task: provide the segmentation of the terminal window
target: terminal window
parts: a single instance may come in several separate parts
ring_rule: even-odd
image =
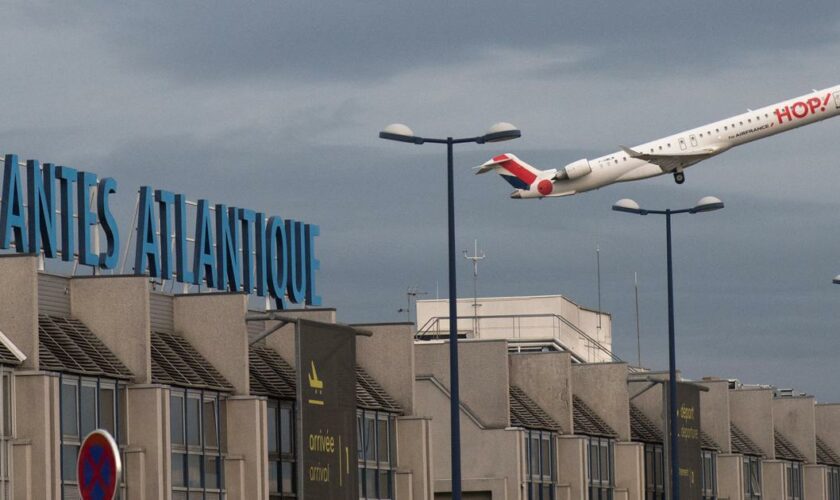
[[[659,444],[645,444],[645,500],[665,500],[664,458],[663,446]]]
[[[79,499],[78,485],[76,481],[76,464],[81,442],[92,430],[101,429],[108,431],[120,447],[124,462],[125,396],[125,384],[112,379],[72,376],[61,373],[60,380],[61,391],[59,396],[61,436],[61,463],[62,499],[67,500]],[[117,491],[116,498],[124,498],[124,476]]]
[[[612,500],[614,491],[614,455],[613,440],[601,437],[589,437],[589,455],[587,464],[589,475],[589,496],[590,500]]]
[[[2,404],[2,419],[0,419],[0,499],[8,499],[12,498],[10,489],[9,460],[11,456],[11,442],[13,438],[12,417],[12,404],[13,376],[12,372],[5,369],[0,368],[0,377],[2,377],[2,383],[0,383],[0,404]]]
[[[221,432],[220,417],[220,394],[215,392],[172,388],[170,395],[170,431],[172,451],[171,460],[172,500],[190,500],[197,498],[208,500],[220,500],[224,498],[223,453],[224,438]]]
[[[701,450],[701,478],[702,500],[717,500],[716,466],[716,452],[709,450]]]
[[[840,500],[840,467],[832,466],[827,468],[827,482],[828,500]]]
[[[761,489],[761,457],[746,455],[743,460],[744,474],[745,500],[757,500],[761,499],[762,490]]]
[[[554,434],[550,432],[527,430],[525,434],[526,456],[526,484],[528,500],[554,500],[554,492],[556,481],[556,454]]]
[[[269,475],[269,494],[271,499],[287,499],[296,497],[295,440],[295,409],[294,402],[290,401],[269,400],[267,407]]]
[[[787,493],[787,500],[802,500],[803,496],[803,481],[802,464],[799,462],[787,462],[785,466],[786,473]]]
[[[357,410],[357,441],[359,480],[359,499],[394,499],[393,487],[395,467],[395,416],[389,413],[365,410]]]

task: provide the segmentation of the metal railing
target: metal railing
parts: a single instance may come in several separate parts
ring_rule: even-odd
[[[580,337],[587,343],[587,348],[591,348],[605,355],[610,360],[614,362],[624,362],[619,357],[597,340],[582,330],[576,325],[561,315],[553,313],[541,313],[537,314],[492,315],[474,316],[457,316],[458,325],[473,325],[473,330],[458,329],[458,337],[480,338],[479,331],[499,331],[508,330],[511,335],[503,335],[502,338],[521,339],[523,330],[550,328],[553,338],[560,339],[564,326]],[[449,327],[449,316],[437,316],[431,318],[418,329],[414,339],[421,340],[448,337]],[[551,322],[550,326],[546,323],[540,324],[538,319],[547,319]],[[576,353],[580,356],[584,353]]]

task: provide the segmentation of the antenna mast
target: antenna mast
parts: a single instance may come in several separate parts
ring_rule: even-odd
[[[486,258],[486,256],[483,251],[479,254],[477,239],[474,242],[474,253],[471,257],[466,249],[463,253],[464,258],[472,261],[473,265],[474,296],[473,311],[473,331],[477,337],[478,329],[478,322],[477,318],[478,316],[477,289],[478,267],[478,262]]]

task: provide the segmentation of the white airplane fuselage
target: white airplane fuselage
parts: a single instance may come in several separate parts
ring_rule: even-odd
[[[479,173],[501,166],[505,175],[519,177],[520,188],[511,195],[515,198],[534,198],[566,196],[593,190],[613,183],[633,181],[653,177],[667,173],[674,173],[678,183],[682,183],[684,169],[740,145],[840,115],[840,85],[811,93],[652,141],[589,160],[579,160],[561,169],[541,171],[531,167],[512,155],[502,155],[486,163]],[[514,166],[509,161],[518,162]],[[516,175],[517,171],[526,175]]]

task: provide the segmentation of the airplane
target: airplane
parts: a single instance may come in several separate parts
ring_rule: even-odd
[[[765,107],[633,147],[620,146],[619,151],[590,160],[580,159],[559,169],[539,170],[511,154],[502,154],[477,167],[477,174],[495,171],[516,189],[510,196],[516,199],[570,196],[616,183],[634,181],[671,173],[678,185],[685,181],[684,169],[737,146],[840,115],[840,85],[838,85]]]

